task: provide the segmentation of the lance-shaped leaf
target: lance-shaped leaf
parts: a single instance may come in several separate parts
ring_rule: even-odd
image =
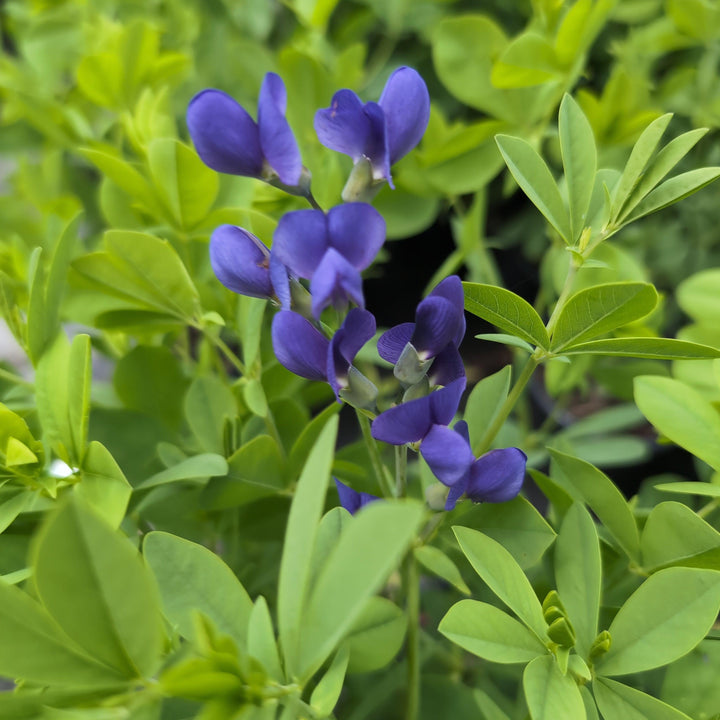
[[[461,548],[475,570],[492,591],[529,627],[543,643],[546,639],[546,624],[540,603],[527,577],[509,552],[499,543],[484,534],[466,527],[456,526],[452,528]]]
[[[720,414],[710,402],[693,388],[679,381],[669,378],[648,376],[636,378],[634,386],[635,399],[639,408],[656,429],[671,440],[709,464],[716,470],[720,472]]]
[[[462,600],[451,607],[440,623],[438,630],[454,643],[479,657],[495,663],[526,663],[547,652],[546,646],[524,625],[493,605],[468,599]]]
[[[608,477],[598,469],[584,460],[550,449],[554,464],[562,471],[565,481],[562,485],[578,499],[582,499],[593,511],[629,557],[639,562],[639,536],[636,523],[631,510],[621,493]]]
[[[586,117],[576,102],[570,95],[566,94],[561,102],[558,121],[559,125],[559,138],[568,195],[573,244],[577,241],[583,229],[587,224],[587,213],[594,188],[597,165],[597,153],[593,131]]]
[[[264,596],[259,596],[256,601],[250,614],[247,632],[247,651],[249,655],[259,661],[269,676],[277,681],[281,681],[284,677],[271,616]]]
[[[580,343],[561,351],[566,355],[578,355],[587,354],[667,360],[711,359],[720,358],[720,349],[697,343],[677,339],[659,338],[632,337],[630,338],[613,338],[596,340]]]
[[[523,685],[525,697],[532,720],[581,720],[585,718],[584,703],[577,684],[570,675],[562,673],[553,655],[544,655],[535,659],[529,663],[523,674]]]
[[[672,113],[666,113],[649,124],[642,133],[635,144],[621,176],[615,188],[612,209],[612,220],[616,221],[626,201],[634,191],[654,153],[672,117]]]
[[[713,570],[675,567],[662,570],[649,577],[630,597],[620,609],[609,628],[612,644],[609,651],[596,664],[598,674],[606,676],[623,675],[642,672],[668,664],[689,652],[704,638],[713,625],[720,608],[720,573]]]
[[[556,352],[610,332],[620,327],[643,317],[652,311],[657,303],[657,292],[651,284],[638,282],[620,282],[594,286],[580,291],[571,297],[560,313],[553,335],[551,349]]]
[[[594,521],[582,504],[576,502],[566,514],[555,544],[555,573],[558,593],[562,602],[566,609],[576,634],[576,646],[582,657],[586,657],[597,634],[601,587],[601,561],[599,540]]]
[[[469,595],[470,591],[459,570],[451,558],[438,548],[431,545],[425,545],[415,549],[414,552],[415,557],[424,568],[452,585],[464,594]]]
[[[686,714],[654,697],[623,684],[603,677],[598,677],[593,683],[593,690],[597,704],[605,720],[691,720]]]
[[[569,245],[572,241],[572,234],[569,216],[557,185],[546,163],[531,145],[523,139],[507,135],[497,135],[496,142],[510,171],[518,184],[529,198]]]
[[[499,328],[541,348],[548,349],[550,343],[546,328],[540,317],[531,305],[521,297],[510,291],[496,286],[464,282],[463,286],[465,295],[465,308],[473,314],[493,324]]]
[[[479,381],[475,386],[467,399],[464,418],[468,425],[470,444],[473,450],[477,449],[486,431],[496,416],[507,396],[510,387],[511,371],[512,366],[508,365],[501,370]]]
[[[252,603],[245,589],[229,567],[212,551],[198,544],[161,531],[153,531],[146,536],[143,545],[143,551],[146,562],[154,574],[158,584],[163,604],[164,615],[180,634],[187,638],[195,638],[194,612],[198,611],[206,615],[220,632],[233,638],[240,647],[244,647]]]

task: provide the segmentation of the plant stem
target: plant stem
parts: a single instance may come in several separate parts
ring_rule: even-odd
[[[495,437],[502,427],[540,361],[540,357],[533,354],[528,359],[523,369],[517,379],[500,410],[486,431],[477,447],[473,448],[473,452],[476,456],[480,456],[489,450]]]
[[[720,498],[714,498],[711,500],[701,508],[697,512],[698,517],[705,518],[720,506]]]
[[[217,337],[210,333],[204,332],[205,336],[220,350],[232,365],[236,368],[240,375],[246,375],[246,370],[244,365],[238,357],[222,339],[218,335]]]
[[[404,445],[395,447],[396,469],[396,478],[395,496],[401,498],[406,496],[407,478],[406,480],[407,466],[407,446]]]
[[[270,435],[275,442],[283,458],[286,458],[286,452],[275,421],[274,416],[269,406],[267,409],[267,413],[264,419],[266,427]]]
[[[378,484],[381,489],[383,496],[389,498],[393,497],[394,493],[391,480],[386,473],[386,469],[382,461],[377,443],[371,434],[370,421],[363,413],[356,409],[356,413],[366,447]]]
[[[404,575],[406,595],[406,609],[408,620],[406,655],[407,667],[407,692],[405,720],[417,720],[419,715],[420,699],[420,650],[419,646],[420,632],[420,594],[418,569],[414,554],[411,548],[405,559]]]

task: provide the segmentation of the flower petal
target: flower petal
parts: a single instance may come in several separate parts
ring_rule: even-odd
[[[266,73],[261,87],[258,104],[258,122],[260,143],[264,156],[284,184],[295,187],[299,182],[302,170],[302,162],[299,148],[285,116],[287,100],[285,87],[281,77],[274,73]]]
[[[415,323],[409,323],[400,324],[391,328],[381,335],[378,341],[378,352],[381,357],[387,361],[395,364],[398,360],[403,350],[411,338],[415,328]]]
[[[339,389],[347,386],[347,376],[356,354],[362,347],[375,334],[376,322],[374,316],[369,311],[353,308],[347,315],[342,325],[335,334],[330,342],[327,364],[327,379],[339,400]]]
[[[459,352],[455,346],[450,342],[435,358],[428,373],[428,377],[432,385],[439,385],[446,386],[457,379],[465,376],[465,370],[463,362]]]
[[[372,424],[371,431],[372,435],[375,439],[383,441],[393,445],[401,445],[422,440],[433,425],[430,399],[432,395],[428,395],[390,408],[376,417]]]
[[[370,118],[363,112],[363,104],[359,97],[352,91],[346,89],[335,92],[329,108],[318,110],[315,115],[314,124],[315,130],[319,140],[325,147],[350,156],[355,161],[364,155],[372,130]]]
[[[283,310],[290,310],[291,306],[291,299],[290,280],[287,269],[278,258],[276,252],[271,252],[269,268],[270,277],[274,292]]]
[[[459,347],[465,334],[466,324],[464,312],[464,293],[461,280],[457,275],[452,275],[443,280],[429,293],[429,297],[443,297],[451,302],[460,320],[457,334],[453,340],[456,347]]]
[[[404,156],[419,143],[427,127],[430,113],[430,99],[426,84],[420,75],[410,67],[400,67],[392,73],[386,84],[378,103],[385,113],[390,164],[394,163]]]
[[[310,287],[312,298],[312,312],[314,317],[318,318],[324,309],[331,304],[338,307],[346,304],[348,300],[353,300],[359,307],[364,308],[364,300],[361,275],[342,255],[331,247],[326,253],[312,276]]]
[[[496,503],[508,501],[517,496],[521,488],[524,479],[527,457],[519,448],[495,449],[487,453],[474,462],[470,470],[470,477],[466,493],[475,503],[484,501]]]
[[[431,404],[432,423],[440,425],[449,425],[457,411],[461,397],[465,389],[466,383],[466,378],[462,377],[454,381],[447,386],[433,392],[429,396]]]
[[[214,272],[222,284],[234,292],[252,297],[269,298],[273,293],[268,266],[270,254],[268,250],[260,240],[244,229],[230,225],[221,225],[212,234],[209,246],[211,264]]]
[[[445,298],[438,296],[429,296],[417,305],[415,330],[411,341],[422,358],[427,359],[435,356],[457,337],[461,325],[465,322],[462,314],[458,314],[455,305]]]
[[[290,311],[282,310],[273,317],[272,330],[272,341],[275,354],[279,362],[287,369],[295,374],[308,379],[325,381],[326,375],[327,354],[329,342],[305,317]]]
[[[385,113],[378,103],[370,102],[365,104],[364,111],[370,122],[370,132],[364,154],[370,161],[373,167],[373,178],[377,180],[386,179],[393,190],[394,189],[390,169],[391,163],[389,151]]]
[[[334,478],[340,501],[341,506],[351,514],[354,514],[368,503],[379,499],[378,497],[366,492],[359,492],[341,482],[336,478]]]
[[[293,274],[307,279],[311,278],[323,257],[328,247],[328,237],[326,215],[320,210],[308,210],[289,211],[282,216],[273,234],[273,253]]]
[[[438,480],[447,486],[451,486],[460,481],[466,476],[475,459],[469,445],[462,435],[446,426],[440,425],[433,425],[428,433],[424,438],[420,446],[420,451],[423,457]]]
[[[328,233],[330,246],[334,248],[348,260],[356,269],[361,270],[367,268],[375,257],[385,241],[386,224],[383,218],[377,210],[367,203],[348,203],[334,207],[328,212],[327,221]]]
[[[446,500],[445,509],[446,511],[450,511],[454,509],[456,504],[459,499],[466,491],[469,478],[469,472],[462,480],[451,486]]]
[[[212,88],[196,94],[189,104],[187,114],[187,123],[189,132],[199,156],[207,166],[219,172],[254,177],[260,177],[263,165],[263,158],[258,127],[245,109],[226,93]]]
[[[469,429],[466,421],[462,420],[455,423],[453,430],[464,438],[468,445],[470,445]]]

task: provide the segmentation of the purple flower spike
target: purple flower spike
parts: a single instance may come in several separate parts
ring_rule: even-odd
[[[435,475],[441,482],[450,488],[446,504],[446,510],[452,510],[460,497],[465,494],[474,502],[505,502],[517,496],[523,483],[527,459],[524,453],[517,448],[511,448],[492,450],[476,460],[473,456],[470,448],[466,422],[458,422],[453,431],[448,427],[433,426],[423,440],[419,450]]]
[[[274,73],[267,73],[263,81],[258,102],[258,124],[254,121],[241,105],[226,93],[215,89],[204,90],[193,97],[188,106],[187,117],[188,130],[198,153],[205,164],[219,172],[271,180],[271,169],[283,184],[292,187],[299,185],[302,172],[302,164],[299,149],[285,117],[286,93],[282,79]]]
[[[370,102],[365,104],[351,90],[341,90],[334,95],[330,107],[317,112],[315,118],[315,129],[321,143],[329,148],[350,156],[356,164],[363,157],[371,162],[374,180],[386,180],[393,186],[389,167],[417,146],[429,122],[430,100],[425,82],[416,71],[408,67],[400,67],[388,79],[378,104]]]
[[[311,380],[326,380],[327,359],[329,348],[329,340],[304,317],[291,311],[282,310],[273,317],[272,330],[272,341],[275,354],[279,362],[292,373]]]
[[[368,493],[356,491],[335,478],[335,482],[339,496],[341,506],[351,514],[354,515],[362,508],[369,503],[380,499],[378,497]]]
[[[426,396],[406,402],[391,408],[382,413],[373,421],[371,431],[374,438],[396,446],[423,440],[434,425],[448,425],[454,416],[466,384],[466,377],[461,377],[445,387],[435,391]]]
[[[458,276],[450,276],[437,285],[426,298],[417,306],[415,323],[404,323],[390,329],[378,339],[378,352],[386,361],[396,364],[406,344],[410,342],[416,350],[420,358],[424,360],[436,357],[450,345],[457,350],[465,333],[466,323],[464,315],[464,299],[461,280]]]
[[[214,272],[222,284],[236,293],[253,297],[268,298],[273,295],[269,268],[270,252],[260,240],[246,230],[230,225],[221,225],[212,234],[209,247],[211,264]]]
[[[313,316],[319,317],[324,308],[331,304],[340,306],[350,300],[363,308],[364,302],[360,272],[369,266],[385,240],[385,223],[379,212],[367,203],[348,203],[332,208],[326,216],[321,210],[302,210],[286,213],[281,219],[275,231],[272,254],[276,261],[285,266],[292,275],[310,280],[313,299]]]
[[[338,401],[340,401],[339,391],[348,386],[348,373],[357,353],[368,340],[373,337],[376,327],[376,322],[374,317],[370,312],[356,308],[349,312],[340,328],[335,334],[330,342],[327,360],[327,379],[334,391]]]

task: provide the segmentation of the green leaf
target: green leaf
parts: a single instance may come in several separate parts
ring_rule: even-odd
[[[635,401],[642,412],[658,431],[711,466],[720,472],[720,415],[713,405],[692,387],[674,379],[651,376],[643,376],[635,379],[634,386]]]
[[[321,432],[306,462],[296,488],[289,514],[280,567],[278,587],[278,620],[280,639],[284,654],[286,674],[290,677],[301,675],[305,664],[300,662],[300,652],[306,652],[306,643],[300,644],[300,632],[308,623],[308,595],[312,556],[317,530],[324,504],[335,447],[339,419],[335,416],[329,420]]]
[[[37,537],[34,552],[34,583],[41,602],[66,634],[84,648],[86,652],[126,678],[148,677],[156,671],[161,657],[164,635],[156,586],[132,544],[77,500],[73,498],[47,519]]]
[[[510,291],[500,287],[475,283],[463,282],[465,297],[465,309],[473,314],[526,341],[545,349],[549,348],[550,342],[547,332],[541,318],[528,302]]]
[[[709,269],[694,274],[682,282],[677,288],[676,297],[679,305],[688,315],[701,324],[716,325],[720,322],[720,278],[720,269]]]
[[[352,517],[348,511],[341,507],[335,507],[328,511],[321,519],[316,536],[311,563],[311,571],[310,586],[314,585],[320,572],[339,539],[344,529],[351,521]]]
[[[482,379],[477,383],[468,397],[463,418],[467,422],[471,447],[474,449],[478,447],[487,429],[495,418],[507,396],[510,387],[511,371],[511,366],[507,365],[499,371]]]
[[[53,685],[65,688],[85,688],[121,686],[127,682],[124,675],[101,661],[93,658],[59,629],[57,624],[40,604],[18,588],[0,580],[0,632],[4,640],[0,645],[0,674],[5,677],[20,678],[43,685]]]
[[[654,189],[640,202],[632,213],[624,220],[624,224],[628,223],[665,208],[687,197],[713,182],[720,176],[720,167],[705,167],[683,173],[667,180]]]
[[[535,348],[529,343],[514,336],[502,333],[483,333],[483,334],[474,335],[476,339],[499,343],[519,348],[529,353],[533,353]]]
[[[443,579],[455,587],[464,594],[469,595],[470,591],[455,563],[443,552],[437,548],[429,545],[425,545],[415,549],[414,552],[415,557],[424,568],[440,578]]]
[[[589,463],[551,448],[550,453],[555,464],[566,478],[565,486],[581,499],[590,507],[627,555],[632,559],[639,563],[639,536],[636,521],[624,497],[608,477],[598,469]]]
[[[720,486],[705,482],[700,482],[684,481],[680,482],[662,483],[654,486],[656,490],[674,493],[698,495],[709,497],[720,497]]]
[[[237,404],[231,390],[215,375],[195,377],[185,396],[184,405],[184,412],[186,420],[194,436],[203,451],[224,454],[224,427],[226,419],[234,420],[238,413]]]
[[[483,533],[500,543],[523,569],[534,566],[554,541],[556,536],[554,531],[532,504],[521,495],[512,500],[498,504],[492,503],[473,504],[469,510],[458,517],[456,524],[473,528],[482,527]]]
[[[371,503],[359,513],[344,531],[322,570],[314,587],[301,622],[302,644],[299,676],[308,678],[322,664],[359,617],[367,601],[379,588],[399,562],[424,518],[425,508],[417,502],[408,500]]]
[[[24,490],[6,499],[0,505],[0,533],[5,531],[19,515],[29,508],[36,496],[34,492],[29,490]]]
[[[246,368],[252,368],[257,360],[260,350],[260,346],[263,324],[264,313],[268,303],[266,299],[241,296],[238,299],[238,323],[241,329],[242,349],[242,357]]]
[[[658,571],[647,579],[628,599],[620,609],[609,628],[612,642],[609,652],[596,662],[597,673],[606,676],[622,675],[641,672],[666,665],[686,654],[700,642],[712,627],[720,606],[720,575],[718,571],[675,567]]]
[[[388,665],[401,649],[407,628],[407,619],[405,613],[391,601],[382,597],[371,597],[349,631],[344,642],[350,649],[349,673],[363,673],[376,671]]]
[[[147,149],[148,161],[153,180],[160,196],[169,208],[177,226],[185,230],[191,230],[207,216],[217,196],[219,185],[218,174],[203,163],[194,150],[172,138],[156,138],[150,142]]]
[[[154,531],[147,534],[143,543],[143,554],[158,583],[165,616],[181,635],[189,639],[196,637],[193,614],[198,611],[208,617],[220,632],[232,638],[244,649],[248,631],[248,623],[253,605],[245,589],[230,568],[214,553],[200,545],[161,531]]]
[[[570,95],[565,94],[561,103],[558,117],[559,129],[559,137],[569,203],[570,221],[572,230],[571,243],[576,243],[585,227],[589,224],[587,215],[593,191],[597,166],[597,153],[593,131],[586,117],[576,102]]]
[[[89,445],[83,459],[82,469],[82,481],[75,486],[75,492],[81,496],[108,524],[115,528],[119,527],[124,517],[132,491],[131,487],[122,471],[108,450],[100,442],[92,441]]]
[[[349,662],[349,651],[347,646],[342,646],[338,651],[328,669],[316,686],[311,696],[310,705],[321,717],[330,716],[340,696]]]
[[[88,335],[76,335],[70,345],[64,334],[60,333],[38,363],[36,378],[36,400],[41,422],[50,442],[60,457],[72,467],[76,468],[81,465],[87,439],[90,399],[91,368],[90,339]]]
[[[268,404],[264,389],[260,380],[255,378],[248,381],[243,388],[243,398],[247,406],[254,415],[265,418],[268,413]]]
[[[547,637],[546,632],[547,627],[541,606],[529,581],[510,553],[499,543],[480,532],[456,525],[453,530],[462,550],[477,573],[494,593],[534,632],[541,642],[545,642]]]
[[[664,567],[673,566],[693,567],[720,570],[720,534],[686,505],[675,502],[662,502],[653,508],[646,522],[641,539],[641,547],[644,567],[651,571]]]
[[[686,714],[655,698],[638,690],[604,677],[597,677],[593,683],[594,695],[599,708],[605,720],[691,720]]]
[[[706,128],[700,128],[682,134],[671,141],[655,156],[650,165],[646,170],[637,186],[625,203],[618,221],[622,222],[630,213],[680,161],[708,131]]]
[[[188,458],[171,467],[159,472],[137,485],[135,490],[143,490],[174,482],[183,481],[205,479],[216,476],[224,476],[228,474],[228,463],[223,456],[210,453],[206,453]]]
[[[291,476],[294,476],[299,473],[320,433],[330,419],[336,415],[343,406],[339,403],[333,402],[321,412],[308,424],[304,428],[302,432],[291,448],[288,463]]]
[[[542,84],[554,79],[559,75],[560,71],[554,49],[545,37],[533,31],[525,31],[513,39],[508,45],[493,66],[491,76],[492,84],[499,88],[519,88]]]
[[[555,658],[549,654],[536,658],[528,664],[523,674],[523,686],[527,704],[532,720],[584,720],[586,716],[584,707],[584,703],[577,684],[570,675],[562,673]]]
[[[270,677],[278,683],[284,678],[271,617],[265,598],[260,595],[256,600],[249,617],[247,636],[247,651],[249,655],[259,661]]]
[[[576,502],[565,515],[555,546],[555,574],[558,593],[575,631],[577,650],[582,657],[587,657],[591,646],[597,635],[601,588],[601,575],[602,571],[599,539],[595,525],[590,515],[582,504]]]
[[[613,222],[617,220],[626,202],[636,188],[672,117],[672,113],[666,113],[649,124],[642,133],[636,142],[614,191],[611,219]]]
[[[598,285],[579,291],[571,297],[560,313],[553,335],[551,349],[555,352],[571,347],[597,336],[605,334],[645,316],[655,308],[658,300],[657,292],[651,284],[635,282],[622,282]]]
[[[535,635],[522,624],[497,607],[482,602],[466,599],[454,604],[441,621],[438,630],[450,640],[464,649],[486,660],[496,663],[526,663],[547,652],[546,648]]]
[[[507,135],[497,135],[496,142],[511,173],[522,190],[556,230],[567,244],[572,244],[572,233],[569,216],[557,185],[547,165],[533,147],[523,139]]]
[[[587,354],[667,360],[711,359],[720,357],[720,349],[696,343],[681,340],[664,338],[642,337],[632,338],[617,338],[603,339],[580,343],[562,351],[563,355],[578,355]]]

